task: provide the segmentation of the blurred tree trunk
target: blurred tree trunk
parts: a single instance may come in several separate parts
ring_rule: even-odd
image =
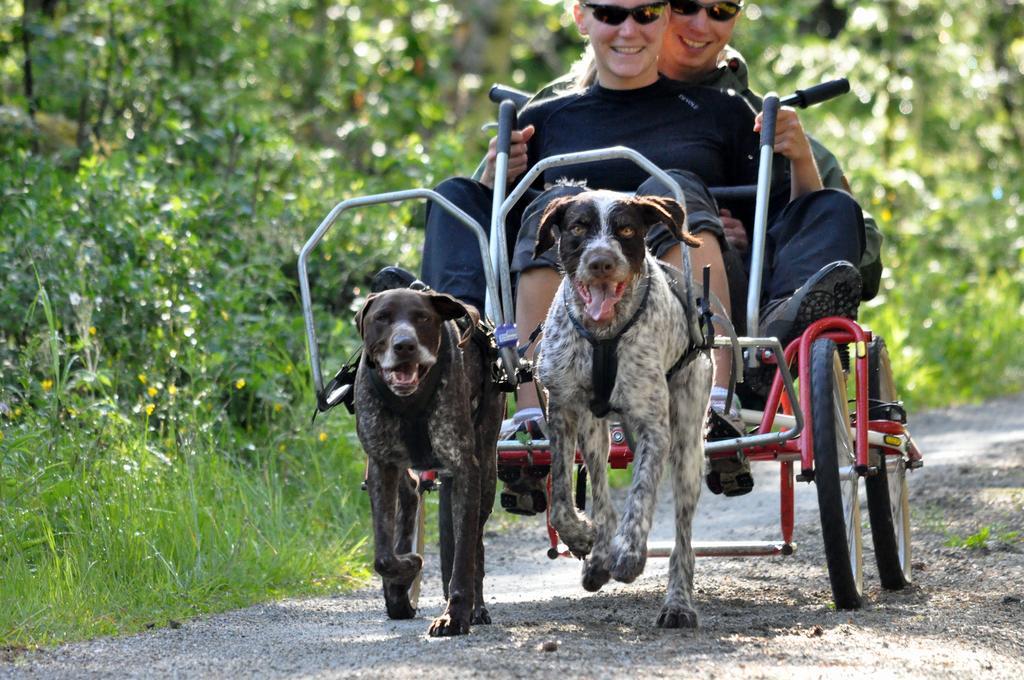
[[[32,61],[32,25],[33,3],[29,0],[24,0],[21,30],[22,46],[24,55],[23,76],[23,91],[26,98],[29,116],[34,122],[37,109],[37,102],[33,78]]]
[[[328,67],[327,56],[328,32],[329,20],[327,15],[328,7],[328,0],[316,0],[314,4],[314,36],[309,52],[308,62],[304,66],[304,73],[302,86],[301,105],[304,110],[310,110],[316,105],[319,93],[326,78],[326,71]]]
[[[992,10],[987,23],[993,38],[992,42],[993,60],[999,79],[999,99],[1007,117],[1007,136],[1011,138],[1017,149],[1024,147],[1024,130],[1018,112],[1021,107],[1021,94],[1024,89],[1024,75],[1013,59],[1014,42],[1019,40],[1024,28],[1024,5],[1015,0],[1004,0]]]
[[[473,93],[463,86],[467,81],[466,76],[477,76],[480,86],[489,87],[491,79],[508,79],[510,69],[513,29],[519,7],[517,3],[488,0],[456,0],[452,3],[464,20],[456,29],[454,37],[456,54],[453,67],[459,86],[454,96],[453,109],[460,115],[468,109]]]
[[[195,77],[195,40],[193,16],[190,0],[175,0],[168,3],[166,10],[166,36],[170,47],[171,67],[173,73],[180,74],[186,70],[189,77]]]

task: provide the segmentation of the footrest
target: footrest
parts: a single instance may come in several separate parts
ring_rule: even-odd
[[[792,555],[796,549],[796,544],[779,541],[693,541],[694,556],[701,557],[737,557],[783,555]],[[670,557],[675,541],[656,541],[648,544],[647,557]]]

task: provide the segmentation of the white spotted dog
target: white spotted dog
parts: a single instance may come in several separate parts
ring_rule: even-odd
[[[712,361],[703,341],[697,311],[688,305],[682,273],[657,261],[647,250],[645,238],[650,228],[661,222],[685,245],[697,247],[700,242],[685,231],[685,210],[673,199],[649,196],[631,196],[608,191],[590,191],[553,200],[542,217],[534,256],[557,244],[564,277],[544,324],[537,375],[548,394],[547,422],[552,454],[551,521],[562,540],[577,557],[584,557],[583,588],[595,592],[612,578],[628,584],[643,572],[657,490],[666,459],[671,463],[677,537],[671,560],[667,595],[657,623],[665,628],[696,627],[697,617],[692,601],[694,559],[691,540],[692,520],[701,485],[704,429],[712,382]],[[607,477],[610,412],[634,434],[635,444],[632,482],[620,523],[611,502]],[[573,506],[571,475],[576,447],[582,451],[592,482],[593,507],[591,519]]]

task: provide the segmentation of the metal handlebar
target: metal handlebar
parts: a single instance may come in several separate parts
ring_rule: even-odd
[[[781,106],[795,106],[803,108],[818,104],[846,93],[850,92],[850,84],[847,78],[839,78],[810,87],[805,90],[796,90],[794,94],[785,97],[780,100]]]
[[[754,238],[751,247],[751,268],[748,283],[747,308],[747,333],[756,333],[758,329],[764,254],[766,241],[768,208],[774,156],[773,150],[778,110],[785,105],[795,105],[802,108],[825,101],[850,91],[849,81],[845,77],[820,84],[781,99],[775,92],[768,93],[763,100],[759,164],[753,234]],[[750,365],[756,365],[756,357],[751,352]]]

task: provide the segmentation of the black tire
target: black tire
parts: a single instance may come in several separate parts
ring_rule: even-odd
[[[901,590],[912,582],[911,565],[911,539],[909,495],[906,477],[906,462],[902,456],[883,456],[879,449],[871,449],[872,465],[877,461],[878,474],[865,479],[868,511],[876,560],[882,587],[889,590]],[[868,346],[869,376],[869,399],[873,410],[879,410],[882,405],[898,402],[888,354],[883,339],[875,337]]]
[[[857,609],[861,607],[863,595],[863,564],[859,491],[859,477],[855,471],[855,452],[850,431],[849,407],[846,390],[846,378],[835,343],[827,339],[819,339],[812,345],[811,364],[811,406],[815,472],[814,479],[816,485],[824,548],[834,601],[837,609]]]

